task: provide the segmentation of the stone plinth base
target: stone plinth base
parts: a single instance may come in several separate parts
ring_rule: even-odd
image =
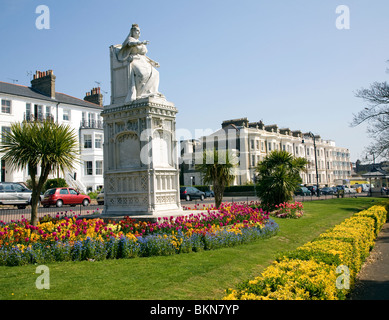
[[[148,98],[140,99],[128,104],[119,105],[115,104],[105,107],[102,115],[104,119],[104,182],[105,214],[109,216],[157,216],[166,212],[181,212],[177,143],[175,135],[175,118],[177,110],[172,103],[160,98],[150,97]]]

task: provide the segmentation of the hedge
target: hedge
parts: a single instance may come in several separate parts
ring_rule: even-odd
[[[236,289],[227,289],[224,300],[323,300],[344,300],[353,288],[357,274],[373,246],[376,238],[387,219],[388,212],[384,206],[377,205],[357,213],[340,224],[320,235],[315,239],[292,251],[280,254],[270,266],[263,271],[261,275],[252,280],[247,280],[238,285]],[[349,278],[345,272],[349,270]],[[349,281],[345,281],[346,277]]]

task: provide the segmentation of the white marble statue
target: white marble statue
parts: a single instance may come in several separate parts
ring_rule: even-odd
[[[130,33],[123,43],[121,48],[117,53],[117,59],[121,62],[127,62],[129,65],[128,79],[129,87],[127,96],[125,100],[126,103],[134,101],[138,99],[150,97],[165,97],[158,91],[159,83],[159,72],[155,69],[159,67],[159,64],[145,55],[148,53],[146,45],[148,45],[150,41],[140,41],[140,29],[137,24],[133,24]]]

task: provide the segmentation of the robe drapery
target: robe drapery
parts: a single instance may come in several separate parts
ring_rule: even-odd
[[[153,96],[158,96],[163,97],[163,95],[158,92],[159,82],[159,73],[155,67],[159,67],[158,63],[146,56],[147,51],[147,47],[138,40],[130,36],[124,41],[121,49],[117,53],[117,57],[118,61],[123,62],[128,61],[128,76],[129,90],[125,102],[131,102],[138,99]]]

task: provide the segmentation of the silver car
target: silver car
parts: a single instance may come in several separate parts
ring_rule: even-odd
[[[0,182],[0,205],[12,205],[16,206],[20,209],[24,209],[27,205],[31,204],[31,199],[32,191],[28,189],[23,185],[19,183]]]

